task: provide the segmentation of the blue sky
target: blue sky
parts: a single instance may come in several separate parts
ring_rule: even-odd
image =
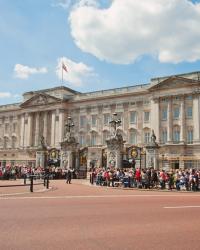
[[[111,0],[8,0],[0,0],[0,104],[12,103],[21,101],[21,96],[23,92],[59,86],[62,84],[61,75],[61,66],[63,61],[69,72],[63,72],[64,80],[64,85],[81,92],[85,92],[138,84],[147,83],[154,77],[178,74],[200,70],[200,6],[199,1],[179,0]]]

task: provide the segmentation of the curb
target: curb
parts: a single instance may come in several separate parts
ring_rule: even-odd
[[[56,190],[56,188],[50,187],[48,188],[50,189],[42,189],[34,191],[33,193],[29,192],[14,193],[4,194],[0,194],[0,198],[7,196],[12,196],[19,195],[28,194],[41,193],[51,191]]]

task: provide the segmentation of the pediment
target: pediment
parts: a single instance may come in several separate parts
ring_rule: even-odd
[[[173,76],[174,77],[170,77],[166,79],[157,83],[152,84],[149,88],[149,91],[160,90],[170,89],[181,88],[188,87],[192,85],[196,85],[200,84],[200,81],[195,80],[181,77]]]
[[[46,105],[51,104],[58,103],[62,101],[60,98],[57,98],[43,93],[39,93],[35,95],[21,104],[20,106],[23,108],[38,106]]]

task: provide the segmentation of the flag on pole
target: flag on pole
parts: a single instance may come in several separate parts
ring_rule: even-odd
[[[66,72],[68,72],[68,70],[65,64],[62,62],[62,69]]]

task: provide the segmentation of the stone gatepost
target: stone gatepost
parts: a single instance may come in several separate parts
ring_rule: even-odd
[[[45,139],[42,135],[40,141],[40,142],[37,149],[36,154],[36,167],[40,167],[45,168],[47,167],[47,147],[45,143]]]
[[[115,113],[113,114],[113,118],[110,122],[111,126],[111,134],[110,138],[106,140],[107,146],[107,167],[114,168],[122,168],[122,158],[124,149],[124,145],[125,141],[123,141],[123,137],[122,136],[117,130],[117,126],[120,126],[121,124],[121,120],[117,119],[116,120],[117,114]]]
[[[72,136],[71,132],[71,128],[74,127],[74,124],[70,116],[69,118],[68,116],[68,120],[66,124],[65,125],[65,136],[63,142],[60,143],[61,147],[61,168],[68,169],[77,169],[78,167],[77,155],[78,153],[78,144],[76,141],[75,137]]]
[[[147,167],[152,167],[156,170],[160,169],[159,168],[159,148],[160,148],[156,141],[156,137],[154,133],[154,130],[152,130],[151,140],[149,144],[146,147],[146,163]]]
[[[61,142],[61,168],[68,169],[70,168],[71,169],[75,168],[76,169],[78,168],[77,155],[77,149],[78,143],[76,143],[75,139],[75,137],[73,141],[71,137],[71,141],[65,141]]]

